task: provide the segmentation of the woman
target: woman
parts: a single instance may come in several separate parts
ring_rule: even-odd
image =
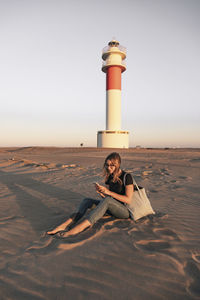
[[[133,193],[133,182],[132,177],[129,173],[125,173],[120,167],[121,163],[121,159],[119,154],[113,151],[105,160],[104,166],[105,176],[105,183],[107,187],[95,183],[96,192],[102,196],[103,200],[85,199],[81,202],[78,212],[74,214],[67,220],[53,230],[46,233],[50,235],[59,233],[58,234],[63,237],[67,237],[81,232],[88,227],[92,226],[96,221],[103,217],[106,212],[117,218],[126,219],[130,217],[129,211],[125,204],[130,203]],[[86,212],[88,208],[91,208],[94,204],[97,207],[91,211],[85,220],[80,223],[68,231],[63,233],[69,225],[71,225],[81,219]]]

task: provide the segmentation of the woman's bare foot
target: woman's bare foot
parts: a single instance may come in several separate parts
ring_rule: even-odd
[[[73,220],[72,218],[69,218],[67,221],[61,224],[54,229],[50,231],[47,231],[48,236],[49,235],[53,235],[61,231],[64,231],[68,225],[70,225]]]
[[[79,224],[67,232],[59,233],[59,236],[62,237],[66,237],[77,234],[81,232],[88,227],[92,225],[91,224],[88,220],[85,220]]]

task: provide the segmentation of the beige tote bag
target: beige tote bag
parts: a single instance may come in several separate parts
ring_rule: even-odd
[[[147,196],[144,188],[142,187],[138,187],[138,186],[132,175],[133,183],[136,188],[137,189],[134,189],[133,195],[130,204],[126,204],[127,207],[130,213],[132,219],[136,220],[135,221],[143,217],[151,214],[155,214],[155,213]],[[125,186],[125,181],[126,173],[124,176],[124,184]]]

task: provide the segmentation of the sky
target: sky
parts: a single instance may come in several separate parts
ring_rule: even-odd
[[[44,146],[79,147],[82,142],[85,147],[97,147],[97,130],[105,130],[106,108],[105,73],[101,72],[102,60],[102,49],[114,38],[127,48],[126,71],[122,75],[122,130],[130,131],[130,147],[140,146],[145,147],[200,147],[200,0],[194,0],[6,0],[0,0],[0,147],[15,146]]]

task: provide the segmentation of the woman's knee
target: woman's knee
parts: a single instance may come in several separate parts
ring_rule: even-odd
[[[112,213],[110,214],[116,215],[116,217],[123,218],[129,218],[129,212],[127,208],[123,204],[116,200],[111,197],[107,197],[105,200],[106,202],[108,211]]]
[[[108,206],[112,205],[111,206],[116,203],[118,203],[118,201],[114,199],[113,198],[108,196],[109,197],[104,198],[103,202],[107,204]]]
[[[107,207],[108,210],[111,205],[112,207],[112,204],[113,198],[109,197],[104,198],[101,202],[102,204],[102,205]]]

